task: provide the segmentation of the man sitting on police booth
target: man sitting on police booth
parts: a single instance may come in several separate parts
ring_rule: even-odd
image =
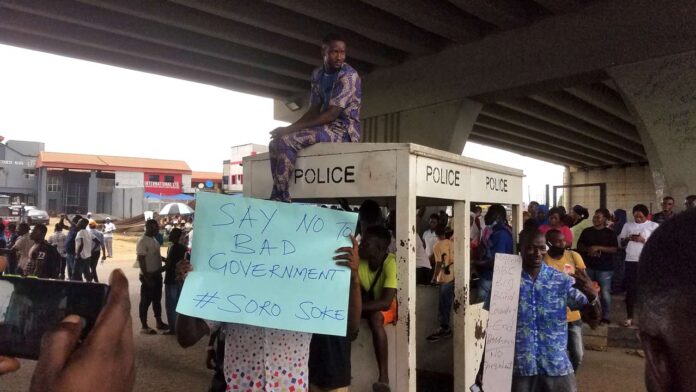
[[[269,199],[279,201],[290,202],[289,187],[290,176],[293,171],[298,151],[320,142],[331,142],[335,143],[360,141],[361,126],[359,117],[361,105],[361,80],[356,70],[346,63],[346,43],[338,34],[329,34],[322,40],[321,53],[323,60],[323,65],[313,71],[311,79],[311,92],[308,111],[297,121],[288,126],[274,129],[271,133],[272,140],[269,145],[270,162],[273,181],[273,189]]]
[[[368,321],[373,338],[373,343],[379,370],[379,380],[373,384],[373,391],[377,392],[390,391],[388,372],[388,342],[384,324],[394,321],[395,313],[392,303],[395,297],[397,285],[397,268],[395,255],[387,252],[391,241],[391,235],[388,229],[382,226],[372,226],[363,230],[363,236],[359,246],[360,264],[358,270],[362,291],[362,317]]]

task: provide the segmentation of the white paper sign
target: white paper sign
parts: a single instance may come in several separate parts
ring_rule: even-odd
[[[516,328],[520,284],[522,267],[522,256],[497,253],[495,258],[495,262],[488,324],[486,331],[486,343],[484,361],[483,386],[485,391],[510,391],[511,387],[515,348]]]

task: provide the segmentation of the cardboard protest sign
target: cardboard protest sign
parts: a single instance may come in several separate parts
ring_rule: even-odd
[[[350,276],[350,269],[336,265],[333,257],[337,248],[351,245],[349,237],[356,225],[357,214],[317,207],[199,192],[196,198],[196,215],[191,258],[193,269],[186,279],[177,307],[177,312],[209,320],[238,323],[289,330],[344,336],[346,332]]]
[[[484,361],[483,385],[485,391],[509,391],[511,387],[515,348],[517,315],[522,267],[522,256],[497,253],[495,259],[488,324],[486,330],[486,341]]]

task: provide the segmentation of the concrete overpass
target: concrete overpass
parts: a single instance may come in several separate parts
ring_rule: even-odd
[[[337,3],[318,0],[271,0],[263,1],[183,0],[159,1],[119,0],[0,0],[0,42],[209,84],[275,98],[277,119],[290,121],[305,109],[309,71],[319,63],[319,40],[326,32],[339,32],[349,44],[349,62],[363,74],[363,141],[409,141],[459,153],[469,140],[569,166],[568,183],[636,177],[635,187],[648,188],[647,193],[635,193],[635,202],[655,201],[665,193],[679,198],[696,191],[696,171],[691,169],[696,149],[696,51],[695,3],[679,1],[623,0],[345,0]],[[609,205],[634,202],[623,189]],[[301,110],[290,111],[286,103],[295,102]]]

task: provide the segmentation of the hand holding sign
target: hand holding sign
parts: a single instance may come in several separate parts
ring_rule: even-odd
[[[197,198],[196,234],[193,239],[191,265],[181,264],[179,270],[186,278],[177,309],[179,313],[210,320],[239,323],[290,330],[338,335],[345,335],[351,270],[332,262],[336,249],[350,244],[349,237],[356,224],[357,214],[308,206],[241,198],[209,193],[198,193]],[[354,262],[353,248],[345,247],[346,256],[337,256],[351,267]]]

